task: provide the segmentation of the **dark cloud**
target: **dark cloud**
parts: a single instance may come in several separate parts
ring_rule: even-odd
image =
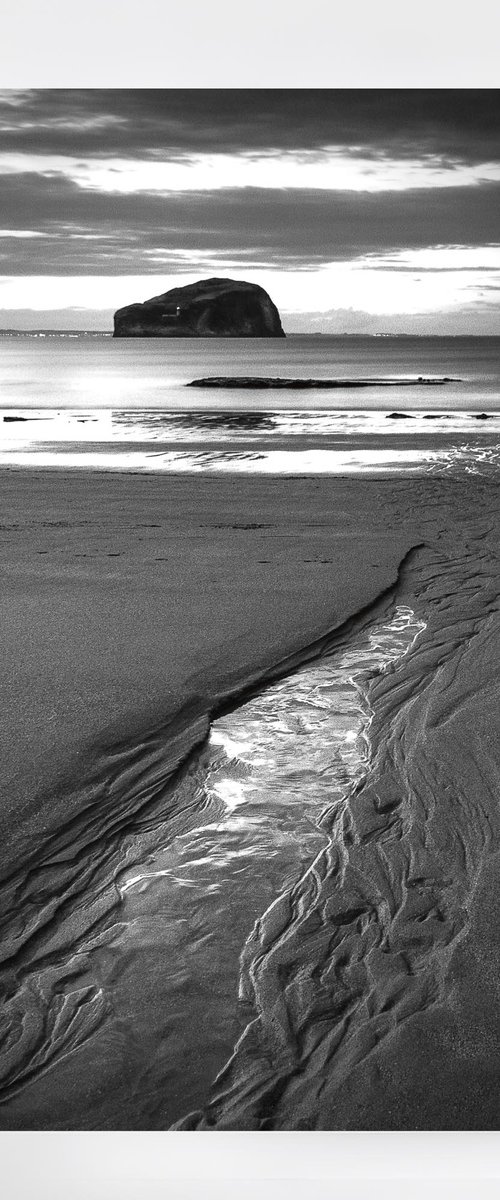
[[[336,260],[348,260],[359,256],[442,244],[483,245],[500,242],[500,184],[397,192],[367,193],[257,189],[231,189],[206,193],[113,195],[81,189],[62,176],[44,177],[34,175],[4,176],[0,193],[0,230],[30,230],[44,234],[43,238],[0,238],[0,274],[138,274],[204,270],[202,253],[236,257],[247,263],[298,269]]]
[[[14,106],[0,96],[0,150],[77,155],[164,156],[204,151],[309,150],[329,144],[362,149],[376,154],[393,153],[416,156],[434,154],[471,163],[500,158],[500,90],[484,89],[437,90],[231,89],[148,90],[94,89],[47,89],[16,95]]]

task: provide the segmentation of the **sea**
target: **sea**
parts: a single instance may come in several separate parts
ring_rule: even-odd
[[[456,471],[481,472],[497,469],[500,458],[500,337],[450,337],[289,335],[286,339],[114,339],[108,334],[39,332],[0,335],[0,466],[154,472],[240,472],[288,474]],[[258,386],[258,377],[338,381],[334,389],[263,388]],[[220,377],[256,377],[255,388],[187,387],[193,380]]]

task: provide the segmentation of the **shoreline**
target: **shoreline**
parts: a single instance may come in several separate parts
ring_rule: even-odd
[[[495,470],[499,447],[498,432],[483,424],[463,429],[437,429],[435,421],[419,429],[416,417],[409,415],[400,420],[387,413],[387,432],[353,431],[345,433],[277,432],[268,437],[242,429],[206,439],[195,435],[192,439],[132,440],[39,442],[6,452],[0,458],[0,476],[23,472],[68,477],[103,475],[192,478],[204,476],[208,479],[225,475],[236,478],[263,477],[278,480],[287,478],[378,479],[383,485],[384,479],[445,473],[468,462],[476,471]]]

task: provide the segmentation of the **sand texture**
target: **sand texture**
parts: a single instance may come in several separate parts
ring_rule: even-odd
[[[5,1128],[379,1129],[489,1129],[498,1127],[498,883],[499,501],[494,481],[476,478],[282,479],[4,472],[2,476],[3,603],[1,881],[4,1030],[0,1124]],[[319,842],[297,871],[271,872],[266,903],[240,920],[219,905],[209,937],[201,910],[183,934],[186,966],[174,976],[177,932],[189,911],[172,892],[146,894],[136,941],[128,941],[122,882],[141,863],[206,826],[214,839],[223,833],[221,811],[211,813],[206,788],[206,736],[213,716],[326,652],[336,655],[400,605],[418,614],[420,632],[408,652],[386,669],[366,673],[361,690],[371,719],[365,773],[325,808],[314,834]],[[215,979],[228,966],[219,1027],[201,982],[191,1010],[185,1002],[196,969],[189,956],[205,940]],[[207,918],[222,886],[206,893]]]

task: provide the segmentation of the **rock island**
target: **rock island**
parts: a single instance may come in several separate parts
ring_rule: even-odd
[[[196,338],[217,337],[248,338],[285,337],[278,310],[266,291],[258,285],[224,278],[211,278],[171,290],[148,300],[121,308],[114,315],[114,337]]]

